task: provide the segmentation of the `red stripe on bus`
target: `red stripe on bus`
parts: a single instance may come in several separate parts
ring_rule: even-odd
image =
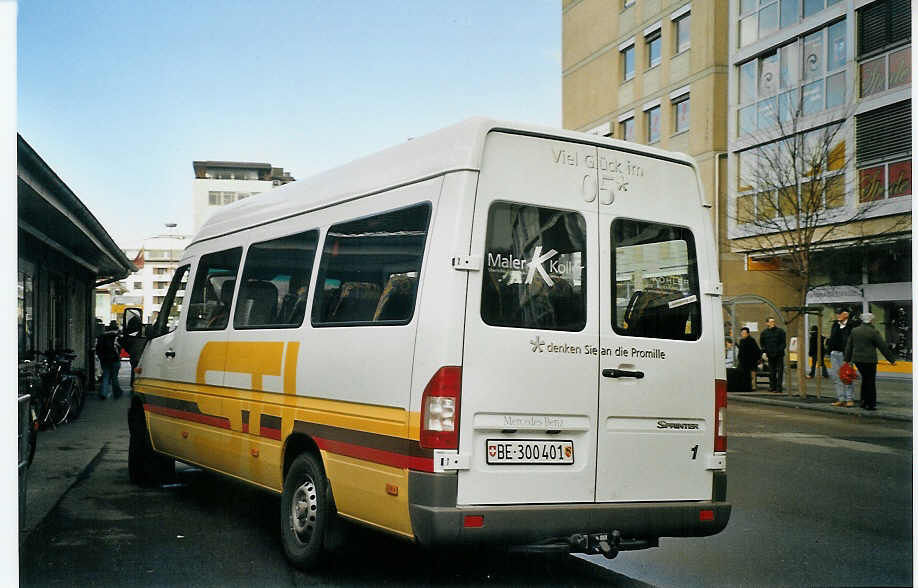
[[[220,428],[229,429],[231,428],[229,419],[225,417],[221,417],[192,412],[151,404],[144,404],[144,410],[155,413],[174,418],[196,422]]]
[[[332,440],[315,437],[316,442],[320,449],[333,453],[402,469],[409,469],[429,472],[433,472],[433,459],[409,456],[339,441]]]
[[[276,440],[281,440],[281,431],[282,430],[263,426],[260,429],[260,435],[264,437]]]

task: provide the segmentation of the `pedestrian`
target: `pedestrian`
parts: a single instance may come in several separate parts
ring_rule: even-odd
[[[809,346],[809,355],[811,365],[808,378],[814,378],[817,361],[821,368],[823,377],[830,376],[824,362],[825,338],[819,336],[818,327],[814,325],[810,327]]]
[[[873,326],[874,315],[868,312],[861,315],[862,324],[853,328],[847,342],[844,357],[845,362],[854,362],[861,376],[861,408],[868,410],[876,410],[876,388],[877,350],[881,351],[891,364],[895,366],[895,356],[884,339]]]
[[[102,379],[99,397],[104,400],[109,397],[120,398],[123,392],[118,381],[118,374],[120,367],[121,338],[117,321],[112,320],[97,341],[96,352],[100,362],[102,371]]]
[[[736,367],[736,358],[737,351],[734,345],[732,338],[728,337],[725,340],[725,367],[730,368]]]
[[[741,337],[738,344],[738,357],[739,367],[745,375],[745,380],[748,391],[755,390],[756,384],[756,368],[760,359],[761,351],[755,339],[751,335],[748,327],[741,328]]]
[[[840,307],[836,309],[837,320],[832,325],[827,345],[830,355],[831,370],[830,374],[836,393],[836,401],[832,406],[841,406],[854,407],[853,399],[854,389],[853,383],[844,383],[839,376],[839,371],[844,361],[844,355],[848,340],[853,329],[856,325],[853,320],[849,320],[848,308]]]
[[[776,322],[774,317],[768,317],[767,322],[767,327],[760,336],[760,344],[763,352],[763,356],[767,358],[769,371],[769,390],[773,392],[783,392],[783,374],[784,354],[786,346],[786,334],[784,330],[776,326]]]

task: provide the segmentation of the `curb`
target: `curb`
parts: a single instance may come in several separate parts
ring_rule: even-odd
[[[828,413],[853,416],[861,418],[890,420],[904,422],[913,422],[913,415],[902,415],[882,410],[872,411],[853,410],[848,408],[835,407],[830,405],[816,404],[787,400],[757,397],[731,393],[727,395],[729,401],[745,402],[810,410]]]

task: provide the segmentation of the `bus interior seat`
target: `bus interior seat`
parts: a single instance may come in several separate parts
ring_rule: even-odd
[[[277,306],[278,294],[277,287],[270,281],[252,280],[243,284],[239,298],[239,305],[245,318],[244,325],[265,325],[274,323]]]
[[[332,314],[329,318],[329,322],[360,322],[371,321],[380,297],[380,288],[378,284],[371,282],[345,282],[341,284],[339,299]]]
[[[413,297],[416,286],[416,279],[403,274],[393,274],[389,278],[382,292],[373,315],[373,321],[398,320],[403,320],[410,317]]]

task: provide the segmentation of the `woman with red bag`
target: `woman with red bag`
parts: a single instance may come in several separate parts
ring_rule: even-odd
[[[874,315],[870,312],[861,314],[862,324],[852,330],[846,346],[844,357],[846,363],[853,360],[862,378],[861,395],[861,407],[867,410],[876,410],[876,388],[877,350],[879,349],[891,364],[895,365],[894,355],[888,346],[886,342],[873,326]]]

